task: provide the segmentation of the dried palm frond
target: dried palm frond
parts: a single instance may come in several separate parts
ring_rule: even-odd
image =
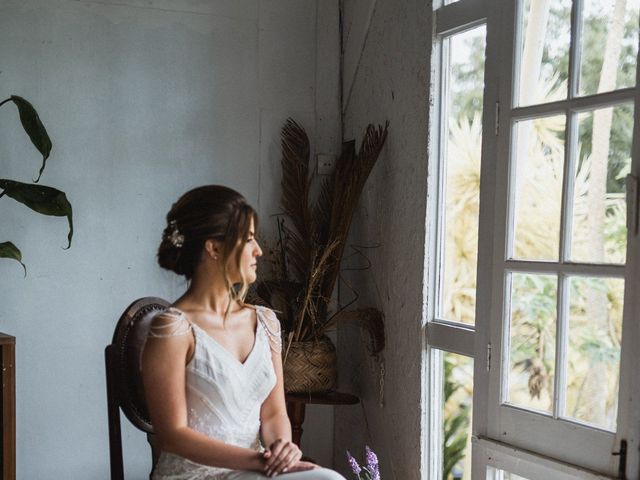
[[[294,253],[296,260],[291,264],[299,278],[304,278],[308,272],[307,268],[312,255],[312,217],[309,205],[310,180],[309,173],[309,161],[310,149],[308,136],[302,127],[289,117],[286,121],[281,133],[282,159],[282,189],[281,204],[285,212],[292,222],[299,235],[293,237],[290,251]]]
[[[326,274],[328,264],[334,252],[340,245],[335,241],[326,247],[323,253],[318,256],[317,260],[312,267],[306,285],[306,291],[296,318],[297,328],[295,341],[305,340],[313,336],[317,336],[318,315],[321,305],[325,305],[329,299],[318,297],[322,294],[319,290],[320,283]]]
[[[286,226],[284,220],[278,220],[279,248],[277,264],[280,268],[275,280],[261,282],[256,291],[269,306],[284,309],[284,325],[288,342],[318,339],[342,317],[361,321],[363,326],[370,332],[372,340],[371,347],[373,352],[378,352],[384,347],[384,329],[381,313],[374,309],[361,309],[349,317],[344,313],[331,319],[327,319],[327,311],[332,293],[340,273],[340,266],[352,218],[364,185],[379,155],[387,136],[388,122],[384,127],[368,125],[359,152],[355,152],[355,141],[344,142],[342,154],[332,175],[322,183],[315,205],[311,209],[310,202],[311,178],[309,172],[309,140],[303,128],[290,117],[282,128],[282,187],[281,204],[285,214],[291,222]]]
[[[384,127],[369,125],[363,138],[360,150],[357,155],[354,155],[353,145],[346,144],[345,149],[348,153],[342,156],[342,160],[334,172],[333,206],[332,210],[329,237],[333,241],[339,242],[322,283],[321,292],[323,297],[330,298],[339,275],[341,261],[354,212],[367,179],[377,160],[380,152],[385,143],[388,131],[388,121]]]

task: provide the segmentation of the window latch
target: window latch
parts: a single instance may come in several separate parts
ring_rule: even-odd
[[[487,343],[487,347],[486,364],[486,371],[489,372],[490,372],[491,364],[491,356],[492,348],[491,343]]]
[[[627,449],[627,441],[623,438],[620,443],[620,450],[611,454],[614,456],[620,456],[619,462],[618,475],[618,479],[622,480],[626,480],[626,471]]]

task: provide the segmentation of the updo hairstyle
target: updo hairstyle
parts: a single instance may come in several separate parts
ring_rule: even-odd
[[[242,195],[230,188],[219,185],[207,185],[190,190],[179,198],[166,216],[167,226],[164,230],[157,255],[159,265],[163,268],[184,276],[190,280],[202,258],[205,242],[209,239],[217,240],[222,244],[221,261],[229,289],[233,290],[226,271],[228,260],[235,250],[235,262],[242,276],[240,268],[241,248],[236,248],[240,242],[244,242],[248,237],[252,218],[256,229],[258,222],[257,214]],[[242,278],[241,298],[243,299],[248,287],[246,280]]]

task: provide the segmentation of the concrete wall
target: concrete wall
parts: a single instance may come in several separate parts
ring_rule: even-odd
[[[24,279],[18,263],[0,260],[0,331],[17,336],[17,407],[18,479],[103,479],[108,477],[108,453],[103,354],[118,316],[128,303],[139,296],[154,295],[174,299],[186,285],[156,266],[154,257],[168,207],[185,190],[204,183],[219,183],[234,186],[259,208],[266,231],[272,226],[268,216],[276,211],[279,188],[279,127],[288,115],[299,119],[311,134],[316,150],[332,154],[340,138],[338,0],[2,0],[0,7],[0,98],[15,94],[28,98],[37,108],[52,137],[54,149],[41,183],[64,189],[73,205],[76,231],[71,249],[65,252],[66,221],[40,216],[4,197],[0,202],[0,241],[11,240],[21,248],[29,275]],[[29,181],[39,168],[38,154],[22,131],[12,104],[0,108],[0,177]],[[303,446],[307,453],[324,463],[331,462],[332,417],[330,409],[310,409]],[[127,479],[146,479],[151,459],[143,436],[126,425],[124,429]]]
[[[363,407],[336,407],[335,463],[345,475],[349,472],[344,455],[346,448],[362,457],[365,443],[369,445],[379,454],[383,479],[419,480],[424,443],[421,438],[423,373],[422,356],[422,325],[426,198],[427,194],[427,153],[432,9],[431,2],[412,0],[343,0],[343,103],[344,137],[360,139],[367,124],[390,122],[388,141],[367,184],[352,229],[351,240],[354,244],[379,247],[364,251],[373,264],[370,270],[351,273],[348,277],[360,295],[359,306],[371,305],[384,311],[387,346],[379,363],[366,355],[366,337],[354,326],[346,326],[339,331],[340,388],[361,395]],[[355,256],[344,267],[356,267],[367,263]],[[345,303],[352,297],[343,288],[340,302]]]

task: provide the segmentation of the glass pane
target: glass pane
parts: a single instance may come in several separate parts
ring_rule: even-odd
[[[444,376],[443,394],[444,404],[443,427],[443,453],[442,476],[443,480],[471,479],[471,414],[473,390],[473,358],[447,352],[443,356],[443,370]]]
[[[579,94],[584,95],[610,91],[635,85],[636,69],[636,62],[638,51],[638,28],[640,4],[639,0],[616,1],[612,0],[583,0],[582,25],[582,45],[579,84]]]
[[[624,279],[573,277],[569,279],[570,305],[567,359],[567,383],[565,416],[614,431],[616,426],[618,391],[624,284]]]
[[[443,221],[443,253],[444,265],[440,275],[441,283],[440,318],[466,323],[473,325],[475,314],[476,268],[477,264],[480,169],[482,134],[482,113],[486,27],[482,26],[452,36],[445,40],[445,51],[448,55],[448,78],[446,132],[443,163],[444,174],[443,197],[444,204]]]
[[[557,277],[553,275],[512,273],[511,278],[509,347],[508,402],[529,409],[551,413],[553,406],[554,378],[555,366]]]
[[[522,9],[521,19],[519,25],[520,44],[518,105],[522,106],[547,102],[564,99],[567,95],[567,86],[571,22],[571,0],[524,0],[521,5]]]
[[[559,252],[559,239],[564,157],[565,115],[545,117],[517,122],[515,126],[515,173],[512,186],[512,197],[515,201],[514,216],[514,228],[513,257],[528,260],[557,260]]]
[[[487,480],[529,480],[526,478],[507,471],[491,467],[487,467]]]
[[[633,108],[631,104],[627,104],[578,114],[578,158],[575,178],[572,232],[571,260],[578,262],[624,264],[626,259],[626,200],[625,177],[630,172],[633,119]]]

